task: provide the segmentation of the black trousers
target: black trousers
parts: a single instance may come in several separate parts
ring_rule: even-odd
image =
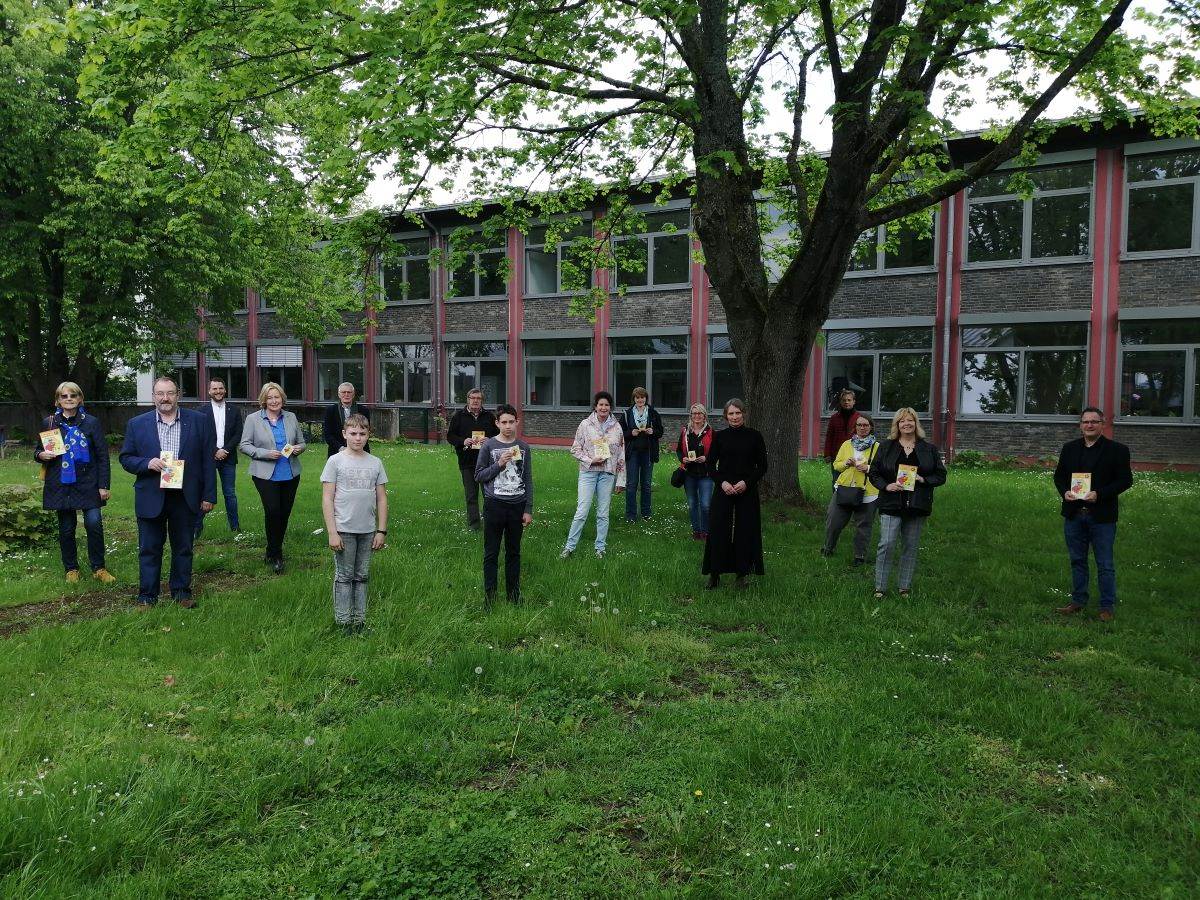
[[[300,479],[296,476],[288,481],[275,481],[256,477],[252,479],[262,501],[264,512],[266,543],[266,556],[273,560],[283,558],[283,543]]]
[[[155,604],[159,594],[164,543],[169,539],[171,547],[169,586],[172,597],[177,600],[190,597],[192,581],[194,528],[195,514],[187,504],[181,490],[163,490],[163,508],[159,516],[152,518],[137,517],[139,544],[139,603]]]
[[[462,480],[467,511],[468,524],[473,525],[480,521],[480,515],[478,499],[482,487],[475,481],[475,471],[473,466],[468,468],[459,468]]]
[[[498,579],[498,560],[502,538],[505,545],[505,574],[506,594],[509,600],[519,600],[520,560],[521,541],[524,529],[522,518],[525,508],[524,501],[515,504],[485,499],[483,520],[484,524],[484,554],[483,563],[485,595],[490,598],[495,595]]]

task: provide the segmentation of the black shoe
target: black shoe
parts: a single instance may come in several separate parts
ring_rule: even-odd
[[[265,554],[263,560],[266,565],[270,566],[275,562],[275,558],[268,554]]]
[[[855,557],[852,562],[852,566],[857,567],[865,565],[865,559]]]
[[[485,592],[484,601],[484,610],[490,610],[493,608],[495,601],[495,591],[490,592]]]
[[[716,574],[711,574],[706,584],[706,589],[713,590],[718,588],[720,584],[720,577]]]
[[[354,625],[351,623],[345,623],[340,626],[342,635],[344,637],[350,637],[354,635]]]
[[[734,587],[739,590],[744,590],[749,586],[747,576],[743,575],[738,575],[735,579]]]
[[[820,556],[828,558],[833,556],[833,551],[826,548],[821,548],[820,552]]]
[[[353,630],[355,635],[362,635],[365,630],[365,622],[361,622],[353,624]]]
[[[520,592],[519,591],[507,594],[507,598],[508,602],[514,605],[520,605],[522,602],[522,598]]]
[[[469,522],[469,529],[473,531],[482,531],[482,525],[480,521]]]
[[[272,561],[272,569],[275,575],[283,574],[284,570],[284,562],[282,558],[278,558]]]

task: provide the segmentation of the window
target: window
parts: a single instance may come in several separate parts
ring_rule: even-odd
[[[165,357],[159,360],[157,368],[157,374],[174,378],[177,383],[180,397],[187,398],[193,398],[200,397],[198,381],[197,361],[195,354],[184,354]]]
[[[1128,322],[1121,325],[1122,354],[1120,416],[1196,420],[1200,415],[1200,390],[1197,386],[1197,368],[1200,363],[1200,320],[1161,320],[1150,322]]]
[[[619,407],[624,407],[632,403],[632,390],[641,385],[648,390],[651,403],[661,410],[669,409],[683,410],[687,407],[688,341],[686,335],[656,337],[615,337],[611,341],[613,395]]]
[[[557,232],[555,236],[556,242],[548,244],[548,227],[541,226],[531,229],[526,241],[525,258],[525,294],[530,296],[562,294],[581,291],[591,286],[592,276],[590,265],[583,255],[573,251],[575,242],[592,236],[591,222],[585,222],[571,229]]]
[[[342,346],[321,348],[318,352],[317,365],[318,386],[317,401],[334,402],[338,400],[337,390],[340,383],[349,382],[355,386],[356,394],[360,396],[364,393],[364,374],[363,351],[361,347],[349,350]]]
[[[935,267],[933,233],[923,236],[916,230],[893,223],[890,227],[895,234],[895,247],[887,247],[889,225],[882,225],[862,233],[857,240],[848,268],[849,272],[876,272],[907,270],[931,270]]]
[[[744,397],[743,383],[738,363],[733,351],[730,339],[727,335],[715,335],[710,338],[710,353],[711,367],[709,408],[715,410],[730,399]]]
[[[932,378],[932,327],[897,327],[862,330],[832,330],[826,332],[827,371],[826,394],[831,408],[837,394],[846,388],[856,392],[856,407],[866,412],[891,412],[904,407],[911,407],[922,413],[929,413]]]
[[[645,287],[682,286],[690,283],[690,212],[686,209],[645,213],[644,231],[639,235],[614,239],[614,251],[618,257],[617,282],[619,286],[632,288]]]
[[[506,341],[479,341],[450,343],[447,350],[451,400],[456,404],[465,404],[467,392],[474,387],[483,390],[486,405],[493,407],[507,401],[506,387],[507,355]]]
[[[431,286],[428,237],[395,241],[394,256],[384,261],[382,268],[384,298],[387,303],[426,301],[431,297]]]
[[[1082,408],[1087,370],[1087,325],[1082,323],[963,327],[963,361],[960,412],[964,415],[1049,416],[1077,416]]]
[[[996,173],[982,178],[969,188],[967,215],[967,262],[986,262],[1086,258],[1090,252],[1091,198],[1094,162],[1088,161],[1068,165],[1021,171]],[[1032,190],[1031,197],[1020,196],[1015,182],[1027,181]]]
[[[381,344],[377,346],[381,383],[380,395],[384,403],[407,404],[423,404],[432,402],[432,345],[427,343],[415,344]]]
[[[288,366],[259,366],[260,386],[268,382],[279,383],[290,402],[300,402],[304,401],[303,380],[303,368]]]
[[[589,408],[591,402],[592,373],[591,340],[587,338],[531,340],[525,342],[526,372],[526,406],[533,407]]]
[[[1200,195],[1197,185],[1200,180],[1200,149],[1182,152],[1130,157],[1126,162],[1127,200],[1126,249],[1129,253],[1165,251],[1196,251],[1200,246],[1197,224],[1200,220],[1196,208]]]
[[[506,253],[503,235],[490,238],[478,232],[451,236],[450,243],[453,269],[450,274],[450,296],[461,299],[503,296],[506,292],[504,273],[504,264]]]
[[[248,397],[248,386],[247,351],[246,347],[214,347],[206,348],[205,359],[208,379],[219,378],[225,383],[228,397],[234,399],[244,399]],[[202,386],[204,396],[207,396],[208,384]]]

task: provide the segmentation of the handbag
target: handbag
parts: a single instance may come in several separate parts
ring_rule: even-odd
[[[855,508],[862,504],[866,490],[862,487],[838,485],[835,490],[835,502],[838,507]]]
[[[684,486],[686,479],[686,470],[680,467],[675,469],[672,473],[670,480],[671,486],[677,488],[681,488]]]

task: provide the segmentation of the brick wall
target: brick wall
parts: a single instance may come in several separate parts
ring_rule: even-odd
[[[377,333],[382,335],[397,334],[427,334],[432,336],[434,329],[434,318],[432,305],[427,303],[422,305],[385,307],[377,313]]]
[[[243,315],[236,315],[226,322],[215,322],[210,318],[206,323],[210,343],[219,343],[227,346],[232,345],[238,346],[245,345],[247,338],[247,317]]]
[[[1079,435],[1078,427],[1073,423],[1019,422],[984,422],[959,420],[956,425],[956,442],[953,449],[955,453],[965,450],[979,451],[988,456],[1007,456],[1040,458],[1057,456],[1063,444]]]
[[[571,297],[550,297],[528,298],[524,299],[524,328],[528,330],[573,329],[584,329],[593,327],[594,323],[584,316],[573,315],[569,312]]]
[[[937,288],[937,277],[935,273],[906,275],[846,278],[832,300],[829,318],[868,318],[907,315],[934,315],[936,310]]]
[[[508,305],[506,300],[488,301],[477,301],[446,302],[445,307],[445,330],[449,333],[474,332],[508,332]]]
[[[709,313],[708,320],[710,324],[727,324],[727,316],[722,303],[718,295],[714,291],[709,298]]]
[[[1080,264],[1009,267],[963,271],[961,278],[961,313],[986,313],[1013,312],[1013,321],[1019,321],[1019,310],[1090,310],[1092,305],[1092,264]]]
[[[1132,463],[1158,463],[1188,465],[1200,465],[1200,426],[1186,426],[1135,424],[1125,424],[1117,423],[1114,428],[1114,438],[1130,447]]]
[[[523,413],[523,420],[521,424],[521,431],[524,436],[532,438],[573,438],[580,421],[588,415],[586,411],[567,412],[533,411],[526,409]]]
[[[689,289],[668,291],[629,292],[623,297],[614,297],[611,301],[610,327],[615,328],[635,327],[644,329],[648,335],[655,326],[687,326],[691,320],[691,293]]]
[[[1200,256],[1147,260],[1128,260],[1121,263],[1119,284],[1119,304],[1124,307],[1149,307],[1200,304]]]

